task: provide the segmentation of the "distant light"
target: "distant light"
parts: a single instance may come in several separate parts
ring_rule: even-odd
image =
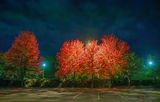
[[[87,43],[87,46],[90,46],[91,44],[91,42],[89,40]]]
[[[46,64],[44,63],[41,65],[44,67],[46,67]]]
[[[153,65],[153,61],[149,61],[148,63],[149,65]]]

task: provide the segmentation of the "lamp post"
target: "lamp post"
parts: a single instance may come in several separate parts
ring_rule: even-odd
[[[46,63],[42,63],[43,75],[43,79],[44,77],[45,72],[43,71],[45,71]]]
[[[155,65],[155,62],[154,64],[153,60],[149,60],[148,62],[148,66],[152,69],[151,70],[153,81],[153,83],[156,83],[156,78],[155,67],[154,69]]]

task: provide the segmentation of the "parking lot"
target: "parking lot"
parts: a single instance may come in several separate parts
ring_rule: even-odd
[[[93,89],[75,88],[68,88],[70,89],[62,88],[49,88],[41,89],[37,88],[31,89],[24,89],[20,88],[10,89],[5,88],[7,89],[0,89],[0,102],[160,102],[160,91],[156,89],[120,89],[116,88],[110,89]]]

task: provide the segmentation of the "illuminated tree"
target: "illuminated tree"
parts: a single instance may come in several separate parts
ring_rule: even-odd
[[[19,74],[22,81],[23,82],[25,76],[27,71],[37,72],[41,71],[39,69],[40,62],[41,64],[40,53],[38,47],[38,43],[35,36],[33,32],[22,32],[16,39],[12,45],[12,46],[8,51],[6,54],[5,58],[7,62],[8,63],[9,63],[15,66],[17,70],[17,71]]]
[[[129,46],[123,41],[121,41],[116,37],[112,35],[107,35],[109,36],[105,36],[102,38],[102,42],[100,46],[100,51],[99,49],[98,54],[97,58],[98,56],[97,60],[99,64],[100,62],[100,66],[101,66],[99,70],[99,74],[101,78],[107,80],[105,79],[109,79],[113,76],[122,68],[124,68],[124,67],[127,63],[127,58],[126,60],[125,56],[128,52],[129,50]]]
[[[83,59],[81,59],[84,49],[84,45],[81,41],[77,40],[71,40],[73,41],[68,41],[64,42],[64,43],[57,56],[59,64],[60,67],[58,72],[58,76],[62,78],[67,76],[69,75],[73,75],[75,78],[75,74],[78,74],[82,72],[82,70],[80,64]]]
[[[83,75],[87,75],[92,81],[92,87],[93,85],[93,80],[94,76],[105,80],[109,79],[113,76],[121,69],[127,64],[127,60],[125,57],[129,50],[129,46],[123,41],[120,41],[119,39],[112,35],[107,35],[109,36],[104,36],[102,39],[102,43],[99,45],[98,45],[96,40],[95,40],[88,42],[84,47],[84,45],[81,41],[77,40],[68,41],[64,43],[60,51],[57,56],[60,68],[59,67],[58,75],[62,78],[66,77],[64,76],[74,75],[74,76],[79,74]]]
[[[91,87],[93,87],[93,85],[94,75],[95,77],[98,71],[97,66],[99,64],[96,63],[97,59],[96,60],[97,56],[96,58],[97,54],[98,49],[99,51],[99,47],[96,40],[92,40],[94,41],[91,41],[86,44],[82,58],[82,62],[81,65],[82,63],[83,74],[87,74],[91,79],[92,80],[92,84]]]

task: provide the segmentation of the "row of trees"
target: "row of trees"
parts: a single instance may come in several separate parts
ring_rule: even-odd
[[[36,38],[33,32],[22,32],[15,40],[12,45],[10,49],[5,53],[0,53],[0,74],[1,78],[5,79],[16,80],[21,80],[23,86],[24,80],[26,78],[32,79],[30,78],[42,78],[42,71],[40,67],[43,60],[48,64],[47,69],[46,67],[44,74],[45,78],[51,79],[55,77],[63,81],[67,79],[68,80],[81,80],[83,83],[83,80],[92,80],[92,86],[93,88],[94,79],[103,80],[109,80],[109,82],[114,79],[118,80],[118,81],[122,79],[127,78],[129,85],[132,80],[146,80],[154,78],[154,79],[158,79],[160,74],[159,73],[160,68],[158,64],[154,68],[150,68],[144,63],[145,61],[134,53],[129,50],[129,45],[125,42],[119,39],[113,35],[108,35],[103,37],[100,42],[93,40],[87,43],[86,44],[79,40],[72,40],[64,42],[61,48],[59,53],[57,54],[57,58],[49,56],[47,57],[42,57],[38,48],[38,43]]]
[[[73,79],[74,80],[76,76],[86,76],[92,80],[96,77],[97,78],[104,80],[106,80],[110,79],[119,71],[123,69],[124,69],[128,62],[126,55],[129,53],[129,47],[127,43],[123,41],[122,41],[113,35],[107,35],[102,38],[101,43],[97,43],[99,42],[96,40],[91,41],[86,44],[79,40],[73,40],[64,42],[64,43],[60,51],[57,56],[59,64],[60,67],[58,72],[58,76],[63,79],[64,78],[68,78],[72,77]]]
[[[87,43],[86,44],[79,40],[72,40],[64,42],[60,51],[57,55],[57,59],[59,64],[59,69],[57,73],[58,77],[63,80],[63,79],[70,80],[82,80],[80,81],[87,80],[91,80],[92,82],[92,88],[94,79],[103,80],[107,80],[109,83],[109,87],[111,84],[111,80],[116,80],[117,82],[125,79],[128,83],[129,86],[132,80],[143,81],[150,81],[158,83],[160,78],[159,69],[160,71],[159,59],[149,55],[148,58],[144,59],[138,56],[133,52],[129,50],[129,45],[125,42],[117,38],[116,36],[112,35],[107,35],[102,38],[100,43],[96,40],[91,41]],[[156,64],[150,65],[149,66],[148,62],[156,59],[157,63]]]

